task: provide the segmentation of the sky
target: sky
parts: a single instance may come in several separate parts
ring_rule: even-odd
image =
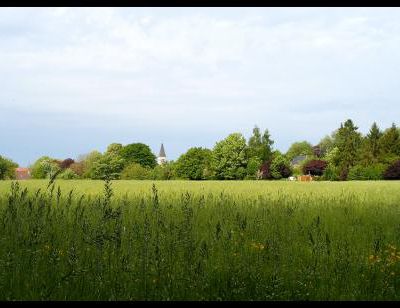
[[[270,132],[275,148],[285,152],[293,142],[306,140],[314,144],[339,127],[341,122],[351,117],[362,133],[366,133],[375,120],[381,128],[389,127],[393,122],[400,126],[400,8],[6,8],[0,10],[0,155],[10,158],[22,166],[27,166],[44,154],[59,159],[74,158],[94,150],[105,151],[108,145],[115,142],[126,144],[137,142],[148,144],[156,156],[163,141],[168,159],[176,159],[192,146],[211,147],[231,133],[240,132],[248,139],[255,125]]]

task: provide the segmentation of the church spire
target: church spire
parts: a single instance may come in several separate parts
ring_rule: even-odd
[[[166,156],[165,152],[164,147],[162,142],[158,158],[157,159],[157,163],[160,165],[162,165],[166,163],[167,162],[166,157]]]
[[[159,157],[166,157],[166,156],[165,152],[164,147],[162,142],[159,154]]]

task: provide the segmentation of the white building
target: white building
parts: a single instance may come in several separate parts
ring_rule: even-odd
[[[159,151],[159,156],[157,158],[157,163],[160,165],[165,164],[167,161],[165,152],[163,144],[161,144],[160,153]]]

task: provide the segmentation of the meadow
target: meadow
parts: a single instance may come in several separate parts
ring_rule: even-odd
[[[400,181],[339,182],[316,182],[306,183],[279,181],[115,181],[109,182],[88,180],[66,181],[57,180],[50,185],[47,180],[0,181],[0,300],[398,300],[400,283]]]

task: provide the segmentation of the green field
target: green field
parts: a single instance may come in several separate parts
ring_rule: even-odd
[[[306,183],[279,181],[208,181],[202,182],[180,181],[115,181],[105,188],[103,181],[58,181],[47,189],[47,180],[20,181],[20,188],[14,185],[11,191],[11,181],[0,181],[0,300],[223,300],[400,300],[400,182],[316,182]]]

